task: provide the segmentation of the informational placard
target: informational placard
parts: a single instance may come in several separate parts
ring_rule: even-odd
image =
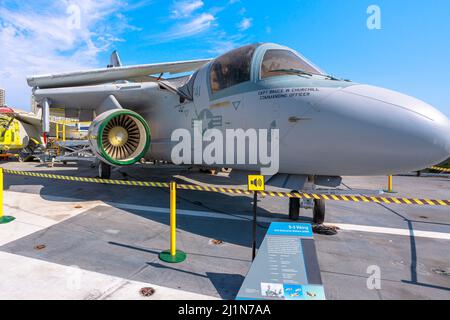
[[[238,300],[254,300],[259,299],[282,300],[324,300],[325,296],[313,236],[311,224],[296,223],[272,222],[269,228],[252,265],[236,298]]]

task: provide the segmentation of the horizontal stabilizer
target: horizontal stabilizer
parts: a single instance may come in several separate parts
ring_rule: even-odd
[[[53,74],[37,76],[32,76],[27,78],[28,85],[31,87],[46,88],[54,88],[78,86],[91,85],[109,83],[121,80],[128,80],[148,76],[165,73],[175,74],[180,73],[194,71],[198,69],[210,61],[210,59],[198,60],[154,64],[119,67],[115,67],[57,74]]]

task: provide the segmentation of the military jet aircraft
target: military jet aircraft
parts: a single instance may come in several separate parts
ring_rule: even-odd
[[[28,77],[28,83],[33,89],[33,93],[43,110],[44,131],[48,130],[49,107],[65,108],[72,115],[77,113],[84,121],[93,120],[89,136],[92,149],[100,160],[99,175],[104,178],[110,177],[110,166],[122,166],[134,164],[143,157],[171,161],[171,152],[176,142],[171,139],[172,132],[180,128],[194,131],[193,121],[200,120],[209,129],[214,128],[222,131],[232,128],[279,129],[279,172],[266,177],[267,184],[293,190],[321,187],[339,187],[342,175],[386,175],[422,169],[446,159],[450,154],[450,123],[447,117],[431,106],[415,98],[385,89],[336,78],[327,74],[294,50],[277,44],[259,43],[235,49],[215,59],[132,66],[122,66],[117,53],[113,54],[108,68],[68,73]],[[314,209],[314,222],[321,225],[324,220],[325,206],[323,201],[316,199]],[[297,219],[299,208],[298,200],[290,199],[290,219]],[[260,165],[225,165],[236,170],[253,171],[261,169]],[[166,74],[179,74],[193,71],[190,75],[164,79]]]

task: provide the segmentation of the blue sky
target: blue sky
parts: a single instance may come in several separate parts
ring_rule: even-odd
[[[124,64],[148,63],[214,57],[234,47],[253,42],[276,42],[294,48],[330,74],[362,83],[377,85],[412,95],[433,105],[450,116],[450,0],[425,1],[421,0],[287,0],[283,1],[253,0],[148,0],[126,1],[110,0],[96,1],[92,0],[56,1],[37,0],[27,3],[22,1],[0,0],[0,86],[7,89],[7,101],[9,105],[24,109],[29,109],[29,89],[24,82],[26,75],[106,66],[111,50],[118,49]],[[381,30],[367,29],[367,7],[377,5],[381,10]]]

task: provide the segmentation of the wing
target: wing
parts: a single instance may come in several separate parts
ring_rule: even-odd
[[[119,67],[115,67],[73,72],[69,73],[53,74],[38,76],[32,76],[27,78],[28,85],[32,87],[37,87],[42,89],[47,88],[55,88],[81,86],[101,84],[109,83],[121,80],[125,80],[146,79],[142,77],[147,77],[147,81],[151,81],[153,79],[147,76],[165,73],[173,74],[193,71],[198,69],[210,61],[212,59],[205,59],[203,60],[197,60],[154,64]]]
[[[126,83],[111,83],[99,85],[72,87],[41,89],[35,90],[34,95],[36,101],[40,102],[48,98],[51,102],[51,108],[69,109],[78,110],[96,110],[101,106],[108,102],[110,96],[114,96],[114,98],[119,103],[121,107],[134,110],[144,108],[148,105],[148,101],[159,101],[164,93],[169,92],[166,90],[162,90],[158,84],[154,82],[133,83],[130,82]]]

